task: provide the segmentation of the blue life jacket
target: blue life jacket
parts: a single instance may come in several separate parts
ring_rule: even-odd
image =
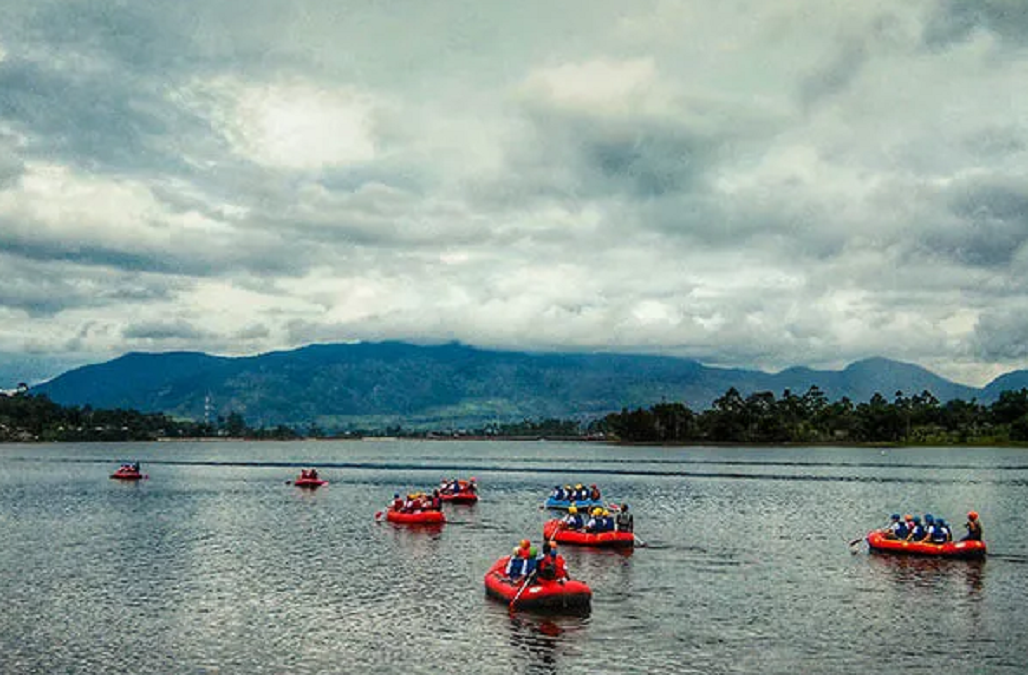
[[[905,539],[910,531],[905,523],[901,523],[899,527],[895,531],[896,536],[901,539]]]
[[[530,557],[525,559],[525,563],[524,572],[526,576],[531,574],[535,571],[538,561],[536,558]]]
[[[914,540],[920,540],[924,535],[924,531],[923,527],[919,524],[915,524],[912,531]]]
[[[933,525],[930,531],[930,540],[934,543],[945,543],[947,540],[946,532],[941,526]]]
[[[510,560],[507,567],[507,574],[512,579],[521,576],[524,570],[524,565],[525,559],[518,556],[513,556]]]
[[[576,513],[571,516],[571,520],[569,523],[570,527],[576,529],[580,529],[583,527],[582,516]]]

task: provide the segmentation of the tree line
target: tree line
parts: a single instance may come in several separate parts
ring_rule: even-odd
[[[927,390],[910,397],[898,390],[891,401],[876,392],[868,402],[854,403],[847,397],[831,402],[818,387],[813,386],[800,396],[787,390],[778,398],[770,391],[757,392],[745,397],[732,387],[706,410],[696,413],[682,403],[667,403],[610,414],[590,425],[590,431],[630,442],[671,443],[707,442],[756,443],[840,443],[961,444],[989,444],[1028,441],[1028,389],[1005,391],[990,405],[956,399],[942,403]]]
[[[942,403],[927,390],[909,397],[898,390],[891,401],[876,392],[868,402],[856,403],[845,397],[833,402],[814,385],[800,396],[786,389],[779,398],[767,390],[743,396],[734,387],[713,402],[709,409],[697,412],[682,403],[663,402],[647,408],[627,409],[587,422],[562,419],[529,420],[513,423],[492,423],[477,429],[455,431],[406,430],[399,426],[345,432],[345,437],[386,435],[406,437],[505,437],[598,438],[634,443],[796,443],[997,444],[1028,441],[1028,389],[1005,391],[990,405],[956,399]],[[0,396],[0,441],[142,441],[163,438],[233,437],[237,438],[286,440],[304,437],[334,437],[312,422],[304,431],[281,425],[270,429],[249,427],[240,412],[232,412],[211,422],[173,419],[162,413],[146,413],[123,409],[105,410],[84,406],[60,406],[45,396],[20,391],[12,396]]]
[[[281,425],[272,429],[254,429],[247,426],[242,416],[235,412],[210,422],[173,419],[162,413],[143,413],[135,410],[117,409],[95,409],[90,406],[63,406],[51,401],[45,394],[34,395],[21,391],[9,396],[0,395],[0,442],[63,441],[103,441],[107,442],[156,440],[162,438],[200,438],[225,436],[261,439],[291,439],[300,436],[295,430]]]

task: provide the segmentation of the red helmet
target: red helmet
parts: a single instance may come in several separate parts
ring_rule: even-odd
[[[970,511],[968,514],[968,518],[971,520],[977,520],[979,514],[975,511]]]

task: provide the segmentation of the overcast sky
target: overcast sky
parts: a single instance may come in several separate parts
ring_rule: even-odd
[[[834,368],[875,354],[918,364],[975,386],[1028,364],[1028,5],[1024,0],[813,0],[505,2],[188,0],[0,1],[0,388],[133,351],[197,350],[235,356],[325,342],[394,339],[528,350],[601,350],[690,356],[707,363],[775,370],[794,365]]]

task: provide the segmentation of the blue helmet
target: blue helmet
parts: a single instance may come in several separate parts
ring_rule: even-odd
[[[917,515],[914,515],[913,518],[913,522],[917,524],[920,524],[921,522],[921,517]]]
[[[396,499],[400,497],[400,494],[398,493],[394,493],[394,499]]]
[[[924,517],[925,523],[930,524],[934,522],[934,518],[932,514],[928,513],[926,513]]]
[[[946,522],[943,518],[939,518],[935,520],[935,524],[939,525],[940,526],[947,526]]]
[[[890,517],[891,520],[895,521],[899,521],[902,517],[898,514],[894,513]]]

